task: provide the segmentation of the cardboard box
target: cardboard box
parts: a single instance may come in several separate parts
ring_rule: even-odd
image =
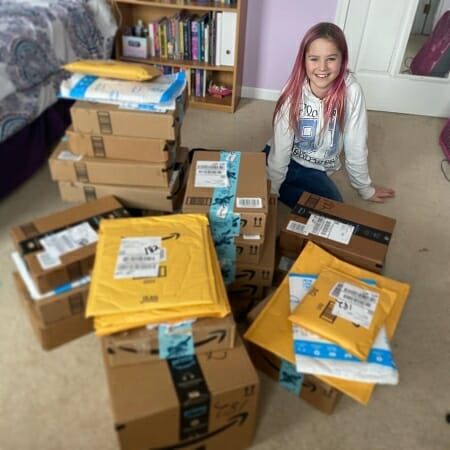
[[[279,357],[252,343],[248,343],[249,353],[252,360],[256,368],[260,370],[274,380],[278,382],[293,393],[307,402],[314,407],[326,414],[331,414],[342,396],[342,393],[321,380],[312,375],[296,373],[285,370],[283,362]]]
[[[96,241],[84,243],[85,231],[82,236],[68,237],[67,234],[73,232],[79,225],[90,229],[92,235],[96,234],[100,220],[124,217],[128,217],[129,213],[115,197],[108,196],[89,203],[73,207],[41,218],[37,218],[30,222],[13,227],[10,231],[12,241],[26,263],[34,282],[41,293],[49,292],[62,285],[78,279],[89,274],[93,266],[96,246]],[[56,238],[60,233],[64,234],[57,241],[70,241],[72,245],[77,245],[73,251],[68,251],[59,255],[59,260],[45,251],[42,242],[42,238]]]
[[[304,193],[287,218],[280,231],[280,248],[289,252],[295,252],[299,254],[306,242],[310,240],[344,261],[348,262],[378,273],[383,269],[388,248],[395,225],[395,219],[354,207],[343,203],[337,202],[309,193]],[[316,230],[306,236],[302,231],[304,226],[312,216],[316,221]],[[348,238],[349,242],[344,241]]]
[[[227,286],[227,291],[232,308],[234,307],[233,302],[243,299],[255,300],[256,301],[261,300],[266,294],[266,287],[250,283],[246,283],[236,286]]]
[[[216,187],[196,187],[196,180],[199,176],[197,162],[208,161],[221,161],[221,154],[231,155],[233,152],[207,151],[196,151],[194,153],[187,185],[185,197],[183,204],[183,211],[187,213],[200,213],[209,214],[212,206],[219,201],[224,202],[223,207],[228,208],[240,216],[240,234],[257,234],[264,236],[265,232],[266,218],[268,211],[269,198],[266,177],[265,154],[257,152],[240,152],[240,161],[238,169],[236,191],[233,205],[226,205],[228,198],[214,199],[215,190],[217,194]]]
[[[175,162],[175,157],[172,162],[167,161],[154,163],[150,162],[118,160],[75,155],[70,151],[67,140],[61,140],[52,154],[49,159],[49,165],[51,177],[55,181],[69,181],[93,184],[127,185],[134,186],[159,187],[168,187],[172,176]]]
[[[202,449],[206,450],[245,449],[251,445],[255,430],[259,389],[259,379],[242,342],[238,339],[236,348],[226,351],[211,352],[192,356],[128,366],[110,367],[106,361],[106,370],[116,431],[122,450],[144,450],[160,448],[172,449],[181,448],[188,450]]]
[[[123,332],[113,334],[102,338],[102,343],[106,357],[110,366],[115,366],[144,363],[151,361],[156,361],[160,360],[160,344],[158,336],[158,329],[155,328],[149,329],[143,327]],[[192,339],[194,350],[196,354],[214,351],[231,349],[235,345],[236,325],[231,314],[223,318],[201,318],[194,322],[188,333],[179,333],[188,338]]]
[[[113,185],[93,184],[74,182],[57,182],[62,200],[70,202],[90,202],[107,195],[113,195],[119,199],[127,208],[132,208],[168,212],[176,212],[181,206],[183,201],[188,170],[188,150],[181,147],[170,185],[166,188],[157,188]]]
[[[27,284],[23,279],[19,271],[19,276],[23,282],[26,288],[30,298],[31,305],[39,318],[40,322],[44,325],[50,325],[54,323],[78,314],[84,313],[86,305],[89,288],[89,281],[77,287],[70,289],[64,290],[64,292],[58,293],[39,299],[34,299],[28,289]]]
[[[30,298],[25,286],[18,273],[14,273],[13,275],[19,297],[28,317],[34,332],[41,346],[45,350],[50,350],[60,346],[77,338],[85,335],[93,331],[93,320],[85,318],[84,312],[75,314],[48,325],[42,324],[33,303],[34,301]]]
[[[234,241],[236,249],[236,264],[257,264],[260,260],[262,256],[264,245],[265,239],[258,236],[258,239],[251,239],[240,237],[235,237]]]
[[[175,140],[179,134],[179,128],[181,124],[184,112],[184,96],[181,96],[176,109],[163,113],[155,113],[143,111],[120,109],[117,105],[78,101],[72,106],[70,111],[72,120],[73,130],[78,133],[98,135],[115,135],[168,140]]]
[[[277,225],[277,198],[271,195],[269,201],[269,211],[266,228],[267,232],[259,263],[247,263],[243,262],[238,258],[236,265],[236,272],[235,281],[228,288],[234,289],[244,285],[249,286],[258,286],[271,287],[274,272],[276,243]]]
[[[275,288],[271,288],[265,297],[260,301],[247,313],[246,318],[248,323],[250,324],[254,321],[264,308],[269,301],[273,293]]]
[[[282,282],[284,278],[288,273],[298,256],[297,252],[289,252],[280,248],[277,242],[276,251],[275,262],[275,266],[272,283],[273,286],[278,286]]]
[[[180,136],[179,133],[175,140],[156,139],[113,135],[85,134],[74,132],[72,125],[66,132],[69,148],[75,155],[133,161],[139,161],[159,163],[171,161],[173,156],[179,147]]]

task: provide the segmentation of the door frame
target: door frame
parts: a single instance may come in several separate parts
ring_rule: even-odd
[[[450,117],[450,102],[445,103],[444,97],[450,92],[450,77],[443,78],[414,75],[400,72],[402,63],[419,0],[408,1],[403,20],[400,26],[397,41],[398,45],[393,49],[388,69],[385,74],[390,83],[384,86],[390,95],[398,94],[399,102],[395,105],[384,105],[379,92],[384,92],[382,85],[374,82],[374,78],[367,73],[358,73],[358,63],[360,50],[364,37],[363,24],[358,28],[349,16],[351,0],[337,0],[335,22],[339,26],[345,31],[349,48],[349,66],[355,73],[357,78],[362,85],[366,95],[368,109],[392,112],[443,117]],[[414,101],[411,95],[417,88],[423,93],[430,93],[430,98],[441,104],[434,109],[429,110],[421,105],[421,101]],[[368,7],[357,1],[353,0],[352,11],[357,13],[360,9],[361,17]]]

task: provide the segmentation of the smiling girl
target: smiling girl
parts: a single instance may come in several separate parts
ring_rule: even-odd
[[[291,207],[295,205],[301,194],[305,191],[339,201],[343,201],[341,194],[329,176],[340,168],[340,153],[344,148],[345,164],[351,185],[357,190],[363,199],[380,202],[395,195],[393,190],[373,185],[368,171],[367,126],[367,114],[362,89],[352,74],[347,70],[348,52],[345,37],[341,29],[332,23],[319,23],[311,28],[303,38],[292,72],[276,104],[273,119],[274,135],[264,150],[267,155],[267,173],[271,183],[273,193],[278,194],[281,201]]]

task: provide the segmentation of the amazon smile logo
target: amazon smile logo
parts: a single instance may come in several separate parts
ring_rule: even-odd
[[[185,441],[185,442],[162,447],[153,448],[149,448],[149,450],[174,450],[186,448],[196,444],[200,444],[205,441],[233,427],[238,427],[244,425],[248,417],[249,413],[244,412],[237,415],[230,417],[229,422],[220,428],[210,433],[204,435],[200,437]]]
[[[116,351],[121,351],[131,353],[138,354],[159,355],[159,348],[149,349],[145,349],[141,350],[134,347],[121,345],[114,347],[110,345],[107,348],[107,352],[110,354],[116,354]],[[226,329],[218,329],[212,331],[208,333],[210,337],[207,337],[194,343],[194,347],[198,348],[199,347],[209,344],[215,341],[218,343],[222,343],[226,337],[228,333]]]

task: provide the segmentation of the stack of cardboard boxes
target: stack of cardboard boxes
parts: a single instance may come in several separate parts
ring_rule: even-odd
[[[179,208],[183,197],[188,165],[188,150],[180,147],[180,136],[185,104],[185,96],[179,96],[176,105],[176,109],[161,113],[121,109],[115,105],[78,101],[71,108],[72,125],[50,158],[49,162],[52,179],[57,181],[62,199],[71,202],[87,201],[109,195],[115,195],[126,207],[155,211],[172,212]]]
[[[222,151],[203,151],[194,152],[183,205],[183,213],[192,212],[206,214],[210,221],[213,238],[232,306],[236,310],[245,309],[249,302],[258,301],[264,297],[266,289],[271,287],[275,261],[275,249],[277,226],[277,199],[270,195],[266,176],[265,155],[261,153]]]
[[[129,333],[124,332],[102,338],[105,367],[115,427],[122,450],[142,450],[152,448],[204,448],[210,450],[221,450],[225,448],[244,449],[250,446],[255,432],[259,391],[259,380],[242,340],[236,335],[234,320],[229,316],[223,319],[199,319],[192,331],[195,353],[161,360],[163,341],[157,330],[140,329]]]
[[[98,226],[101,220],[128,217],[130,213],[113,197],[107,197],[84,204],[16,226],[11,229],[11,237],[16,249],[12,256],[18,271],[13,274],[19,295],[37,337],[43,349],[50,350],[87,333],[93,330],[92,320],[85,317],[85,309],[89,287],[89,276],[95,259]]]
[[[327,414],[332,413],[343,392],[363,404],[368,402],[374,387],[374,383],[354,382],[338,378],[305,374],[297,371],[295,365],[292,325],[288,319],[290,312],[290,299],[288,273],[304,273],[311,275],[319,273],[320,268],[328,264],[342,267],[354,276],[360,274],[367,279],[375,279],[380,285],[386,280],[378,275],[383,270],[387,253],[395,225],[394,219],[305,192],[296,205],[282,222],[278,244],[274,281],[275,290],[248,315],[251,325],[245,336],[249,343],[250,353],[255,366],[292,392]],[[393,285],[398,287],[399,293],[396,303],[396,315],[402,310],[409,288],[401,283],[392,281]],[[303,252],[306,247],[311,254],[311,262],[306,272],[301,272]],[[277,335],[276,339],[262,337]],[[391,333],[396,328],[392,326]]]
[[[204,448],[220,450],[226,448],[244,449],[250,445],[255,430],[259,384],[258,378],[242,341],[236,334],[236,325],[232,317],[206,217],[198,214],[134,218],[118,222],[105,222],[101,225],[86,314],[95,316],[94,325],[101,340],[115,426],[122,449],[141,450],[152,448]],[[144,270],[142,262],[152,258],[155,264],[153,276],[136,276],[137,270]],[[213,317],[206,314],[217,309],[218,313]],[[145,326],[133,327],[140,320]],[[113,328],[121,330],[113,333],[108,332]],[[175,322],[172,317],[184,317]],[[191,311],[199,311],[199,317]]]

